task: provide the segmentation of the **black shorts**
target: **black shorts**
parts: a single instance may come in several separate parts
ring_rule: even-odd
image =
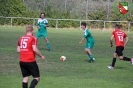
[[[37,63],[35,62],[20,62],[20,66],[23,78],[24,77],[32,75],[35,79],[35,77],[40,77],[39,69]]]
[[[123,52],[124,48],[123,46],[117,46],[116,49],[115,54],[116,52],[118,56],[123,56]]]

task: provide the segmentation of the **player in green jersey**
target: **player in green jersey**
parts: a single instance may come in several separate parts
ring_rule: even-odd
[[[45,19],[45,13],[41,13],[41,18],[38,19],[37,25],[38,31],[36,35],[37,40],[38,42],[38,38],[43,37],[45,40],[47,44],[48,50],[49,52],[50,50],[50,45],[49,41],[47,37],[48,37],[47,34],[47,28],[46,28],[48,25],[48,21],[49,20]]]
[[[80,45],[86,38],[87,41],[86,42],[85,51],[88,55],[90,58],[89,62],[91,63],[94,62],[95,59],[92,54],[91,49],[93,48],[94,44],[94,39],[89,30],[88,29],[87,27],[86,29],[86,24],[87,23],[83,22],[81,23],[81,27],[84,31],[84,36],[79,43]]]

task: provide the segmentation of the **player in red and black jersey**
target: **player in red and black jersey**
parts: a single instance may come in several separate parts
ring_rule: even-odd
[[[131,58],[123,57],[123,52],[124,48],[128,42],[128,37],[124,32],[120,30],[120,25],[117,25],[116,23],[115,28],[115,29],[112,33],[112,35],[110,39],[110,44],[112,48],[113,44],[113,39],[115,39],[116,50],[113,56],[112,65],[107,67],[110,69],[114,69],[115,64],[116,60],[117,55],[118,56],[120,60],[129,61],[131,61],[132,65],[133,63],[133,58]],[[125,43],[124,40],[124,39],[126,39]]]
[[[30,88],[35,88],[35,87],[40,79],[40,75],[38,66],[36,62],[35,54],[39,56],[40,56],[40,58],[44,60],[45,58],[40,52],[37,48],[36,43],[36,39],[33,35],[33,26],[30,25],[26,27],[26,35],[22,36],[18,41],[17,52],[21,53],[20,54],[20,66],[23,78],[23,80],[22,84],[23,88],[28,88],[28,80],[30,75],[34,76],[33,77],[33,79],[31,83]]]

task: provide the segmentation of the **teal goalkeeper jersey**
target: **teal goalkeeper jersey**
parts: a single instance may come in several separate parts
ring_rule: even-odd
[[[37,24],[38,27],[39,25],[40,29],[39,28],[38,32],[43,33],[47,31],[46,26],[44,25],[48,25],[48,23],[47,19],[43,19],[39,18]]]
[[[87,40],[87,42],[94,42],[94,39],[89,30],[86,28],[84,31],[84,38],[88,39]]]

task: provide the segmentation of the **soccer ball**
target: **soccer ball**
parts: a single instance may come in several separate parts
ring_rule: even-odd
[[[61,61],[65,61],[66,59],[66,57],[65,56],[61,56],[60,59]]]

